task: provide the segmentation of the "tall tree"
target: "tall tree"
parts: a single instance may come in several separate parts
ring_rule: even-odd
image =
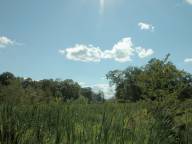
[[[182,93],[180,93],[186,91],[186,89],[190,89],[192,86],[192,78],[191,74],[185,72],[185,71],[177,69],[177,68],[174,64],[169,61],[169,58],[170,54],[168,54],[163,60],[153,58],[143,67],[139,68],[135,67],[129,67],[126,69],[122,71],[117,70],[113,71],[110,71],[107,75],[107,77],[110,81],[110,83],[115,85],[116,87],[116,98],[126,100],[137,101],[141,99],[160,100],[164,99],[165,97],[168,98],[177,98],[180,94],[180,97],[184,97]],[[189,95],[188,93],[188,97],[190,97]]]

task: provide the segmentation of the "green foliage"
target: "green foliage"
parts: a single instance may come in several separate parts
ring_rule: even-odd
[[[104,102],[104,93],[101,91],[97,92],[93,92],[93,90],[89,87],[84,87],[86,88],[82,88],[81,91],[81,95],[88,99],[88,103],[95,102]]]
[[[27,79],[15,77],[12,73],[6,72],[0,75],[0,97],[1,103],[18,103],[16,104],[23,103],[29,103],[27,104],[34,103],[49,103],[53,101],[64,101],[62,102],[72,101],[77,99],[81,96],[80,95],[86,98],[89,102],[94,102],[103,101],[103,93],[97,93],[93,92],[91,88],[81,88],[80,85],[72,80],[68,79],[63,81],[50,79],[46,79],[38,81],[35,81],[30,78],[25,78]]]
[[[16,81],[9,81],[9,85],[4,85],[0,86],[0,103],[13,103],[15,104],[21,102],[22,100],[25,96],[25,92],[21,86],[18,80],[14,80]]]
[[[132,144],[154,144],[158,143],[163,144],[187,144],[191,142],[190,136],[192,133],[191,128],[192,118],[192,114],[186,111],[180,118],[178,123],[174,116],[176,114],[161,105],[156,108],[156,104],[149,105],[149,103],[143,102],[138,103],[120,104],[90,104],[92,105],[72,103],[63,105],[61,104],[20,105],[16,106],[4,104],[0,105],[0,143],[13,144],[24,144],[28,143],[33,144],[39,143],[46,144],[81,144],[79,143],[88,144],[117,144],[121,143]],[[180,124],[185,125],[186,128],[181,128]]]
[[[189,86],[185,88],[179,93],[178,98],[181,100],[192,99],[192,86]]]
[[[66,80],[62,82],[61,82],[59,86],[59,88],[61,91],[63,98],[64,102],[65,101],[73,99],[77,99],[80,95],[80,86],[77,84],[79,83],[77,83],[72,80]]]
[[[192,140],[192,75],[182,70],[177,69],[175,65],[168,60],[170,55],[168,54],[163,60],[155,59],[150,60],[145,66],[139,68],[135,67],[130,67],[122,71],[118,70],[111,71],[105,76],[110,80],[110,84],[116,86],[116,91],[115,98],[105,101],[104,98],[104,93],[100,91],[96,93],[90,88],[83,88],[76,82],[69,79],[61,81],[61,80],[46,79],[38,81],[35,81],[30,78],[27,79],[16,77],[11,73],[7,72],[0,75],[0,144],[91,144],[190,144]]]
[[[82,88],[81,91],[81,95],[82,95],[86,98],[87,98],[90,103],[91,99],[92,101],[93,95],[94,94],[91,88],[89,87],[85,87],[87,88]]]
[[[88,104],[88,99],[86,97],[82,96],[80,96],[80,97],[72,102],[74,104],[80,104],[84,105]]]
[[[11,82],[12,81],[16,78],[15,77],[12,73],[8,72],[5,72],[1,74],[0,77],[0,84],[3,85],[9,85]]]
[[[163,60],[155,59],[155,58],[150,60],[146,66],[140,68],[134,67],[130,67],[122,71],[117,70],[111,71],[107,74],[107,78],[109,79],[111,84],[115,84],[116,88],[116,98],[119,99],[134,101],[134,102],[140,100],[145,99],[156,100],[160,101],[164,99],[175,98],[180,97],[180,99],[191,98],[190,89],[191,91],[192,83],[192,75],[184,71],[177,69],[175,65],[168,61],[170,55],[168,54]]]

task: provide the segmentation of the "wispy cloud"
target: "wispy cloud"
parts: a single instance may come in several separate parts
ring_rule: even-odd
[[[152,55],[155,52],[151,49],[147,49],[139,47],[134,48],[133,45],[132,41],[130,37],[126,37],[117,42],[112,48],[112,49],[107,50],[103,50],[99,47],[96,47],[92,45],[77,44],[73,47],[59,50],[59,53],[65,56],[67,59],[76,61],[89,62],[99,62],[103,59],[112,59],[118,62],[122,62],[121,63],[125,62],[132,61],[132,57],[136,54],[141,58],[144,58]]]
[[[15,42],[9,38],[4,36],[0,36],[0,47],[2,48],[14,45]]]
[[[145,30],[154,31],[155,27],[153,25],[143,22],[139,22],[138,25],[139,26],[141,30]]]
[[[154,51],[151,49],[146,49],[141,47],[137,47],[136,50],[137,53],[140,58],[144,58],[150,56],[154,54]]]
[[[192,63],[192,58],[187,58],[183,61],[186,63]]]
[[[192,0],[185,0],[187,3],[192,5]]]

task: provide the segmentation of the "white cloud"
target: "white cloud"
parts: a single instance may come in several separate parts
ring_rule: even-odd
[[[147,23],[141,22],[139,22],[138,25],[139,26],[141,30],[147,30],[154,31],[155,27],[152,25]]]
[[[112,50],[108,50],[104,51],[104,58],[112,58],[116,61],[120,62],[124,62],[131,61],[131,56],[135,55],[134,54],[134,50],[135,51],[133,47],[133,44],[131,38],[127,37],[129,38],[124,38],[116,44],[113,46]]]
[[[79,82],[77,83],[83,87],[87,87],[85,82]]]
[[[150,56],[154,54],[154,51],[151,49],[146,49],[141,47],[137,47],[136,50],[137,53],[140,58],[144,58]]]
[[[101,60],[102,56],[102,50],[101,52],[100,48],[92,46],[93,45],[88,45],[76,44],[75,46],[71,48],[67,48],[66,50],[59,50],[60,53],[66,56],[67,59],[78,61],[87,62],[99,62]]]
[[[185,0],[187,3],[192,5],[192,0]]]
[[[10,46],[14,44],[14,41],[13,41],[7,37],[3,36],[0,36],[0,47],[5,47]]]
[[[86,88],[84,87],[88,87],[92,88],[93,91],[97,93],[100,91],[102,91],[104,93],[104,97],[107,99],[114,97],[115,93],[115,86],[110,86],[110,85],[105,83],[97,84],[91,84],[93,85],[89,84],[88,84],[84,82],[79,82],[80,86]]]
[[[183,61],[187,63],[192,63],[192,58],[187,58]]]
[[[101,50],[101,48],[97,47],[92,46],[94,45],[89,45],[77,44],[73,47],[59,50],[59,53],[65,56],[67,59],[76,61],[89,62],[99,62],[103,59],[112,59],[118,62],[127,62],[132,60],[132,56],[133,56],[137,53],[140,58],[144,58],[153,54],[154,53],[152,49],[136,48],[133,47],[133,45],[132,41],[130,37],[127,37],[122,39],[113,46],[112,49],[108,50]]]
[[[115,87],[113,86],[108,85],[110,84],[97,84],[92,86],[93,91],[97,92],[102,91],[103,91],[105,98],[108,99],[114,97],[115,93]]]

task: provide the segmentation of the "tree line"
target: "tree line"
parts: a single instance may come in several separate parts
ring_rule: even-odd
[[[142,100],[159,101],[173,99],[184,101],[188,99],[192,99],[192,74],[189,73],[183,70],[178,69],[170,60],[169,62],[170,53],[163,59],[158,59],[154,58],[150,60],[147,64],[141,67],[129,67],[124,70],[115,70],[109,71],[106,75],[106,77],[109,81],[111,85],[115,85],[115,99],[121,102],[136,102]],[[17,77],[13,74],[9,72],[5,72],[0,75],[0,102],[18,103],[21,102],[28,103],[48,102],[53,101],[60,102],[75,101],[73,100],[83,99],[89,103],[96,102],[104,102],[104,93],[100,91],[96,93],[89,87],[82,87],[76,82],[70,79],[62,80],[45,79],[38,81],[33,80],[30,78]]]
[[[94,102],[102,102],[104,98],[104,95],[102,91],[96,92],[93,91],[92,88],[88,87],[82,87],[76,82],[70,79],[63,80],[55,79],[57,80],[49,79],[45,79],[38,81],[33,80],[30,78],[15,77],[15,75],[9,72],[5,72],[0,75],[0,102],[2,103],[6,102],[11,103],[21,103],[19,102],[26,103],[51,102],[52,101],[60,102],[75,101],[73,100],[81,99],[85,100],[89,103]]]

